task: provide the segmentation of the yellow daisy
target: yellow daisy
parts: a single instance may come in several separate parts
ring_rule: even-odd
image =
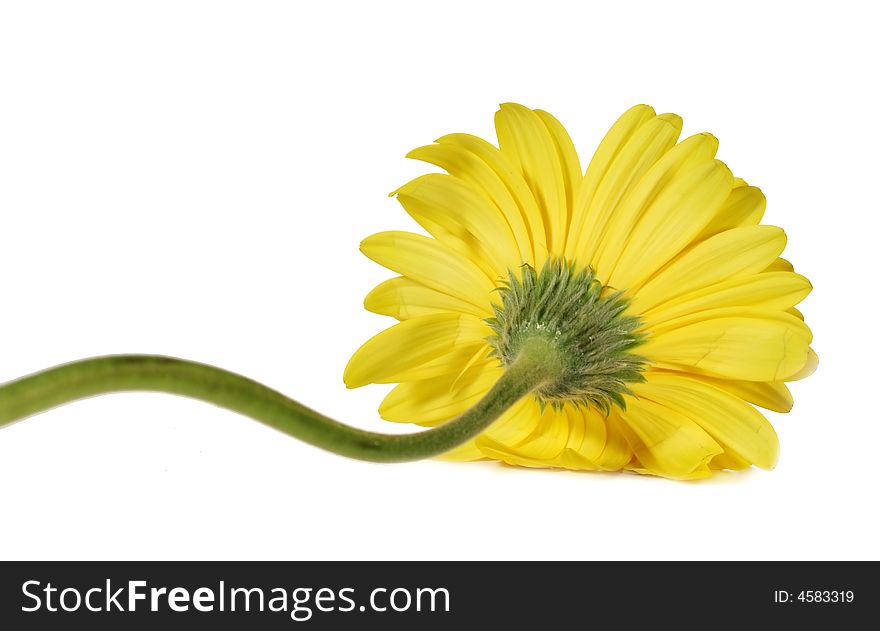
[[[710,133],[697,134],[678,142],[683,120],[639,104],[623,114],[607,133],[584,172],[564,126],[546,112],[508,103],[495,114],[498,147],[470,134],[449,134],[408,154],[447,171],[418,177],[392,193],[429,236],[399,231],[377,233],[361,242],[363,254],[400,275],[380,284],[366,296],[365,308],[400,321],[366,342],[350,359],[343,377],[348,388],[373,383],[398,383],[379,407],[383,419],[434,427],[456,417],[481,400],[527,344],[539,339],[554,351],[559,374],[517,402],[483,433],[444,456],[460,460],[493,459],[516,465],[584,470],[630,470],[678,479],[703,478],[718,469],[773,468],[778,456],[778,439],[771,425],[753,405],[780,412],[790,411],[793,401],[786,383],[813,372],[818,359],[810,348],[811,333],[796,306],[812,288],[781,255],[787,238],[780,228],[760,224],[766,201],[761,191],[735,176],[715,157],[718,142]]]

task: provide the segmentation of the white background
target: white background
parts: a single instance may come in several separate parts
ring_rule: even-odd
[[[362,310],[362,297],[390,274],[358,253],[358,241],[374,232],[415,226],[388,192],[428,167],[402,158],[408,150],[449,132],[468,131],[494,140],[492,118],[498,103],[510,100],[551,111],[568,127],[585,164],[607,128],[624,109],[640,101],[685,117],[685,134],[712,130],[721,140],[719,157],[769,197],[766,222],[784,226],[789,236],[788,256],[816,287],[803,306],[822,362],[815,376],[794,386],[796,406],[790,415],[770,415],[781,438],[782,456],[776,471],[725,475],[704,483],[679,483],[630,475],[521,470],[489,463],[365,464],[324,453],[234,414],[198,402],[155,394],[120,394],[77,403],[0,430],[0,558],[157,559],[880,559],[877,506],[877,257],[878,209],[877,22],[870,3],[607,3],[543,2],[280,2],[12,2],[0,4],[0,382],[80,357],[110,353],[161,353],[205,361],[251,376],[335,417],[369,428],[393,430],[374,411],[388,387],[346,391],[340,376],[348,357],[364,340],[392,322]]]

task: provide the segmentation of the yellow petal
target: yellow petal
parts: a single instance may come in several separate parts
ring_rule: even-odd
[[[586,409],[567,406],[570,426],[572,429],[567,448],[577,453],[580,457],[588,460],[592,463],[598,463],[606,446],[609,431],[604,416],[594,408]]]
[[[595,461],[583,457],[577,451],[567,448],[553,461],[557,466],[566,469],[578,471],[595,471],[600,469]]]
[[[569,404],[562,407],[562,412],[566,415],[568,428],[565,449],[576,450],[582,446],[586,433],[586,427],[585,416],[581,408]],[[603,428],[603,437],[604,435],[604,426]]]
[[[687,417],[677,411],[646,399],[630,398],[627,403],[627,410],[620,415],[623,421],[621,428],[640,463],[651,472],[675,479],[690,479],[710,462],[712,458],[723,451],[716,441],[707,433]]]
[[[390,316],[400,320],[443,312],[454,312],[465,313],[480,317],[485,317],[484,311],[466,301],[430,288],[406,277],[395,277],[379,284],[367,295],[364,301],[365,308],[374,313]]]
[[[495,277],[506,277],[507,270],[519,267],[524,262],[519,256],[517,244],[504,216],[494,205],[467,182],[449,175],[433,173],[416,178],[398,189],[397,198],[410,215],[430,232],[433,225],[438,225],[447,233],[454,237],[458,245],[456,249],[469,254],[471,259],[476,259],[475,254],[485,257]],[[443,240],[444,234],[434,234],[439,240]]]
[[[400,231],[389,231],[372,235],[361,242],[361,251],[374,261],[425,286],[464,300],[487,313],[491,313],[491,298],[495,286],[476,265],[448,247],[429,237]]]
[[[707,383],[679,375],[657,373],[652,375],[646,382],[633,385],[632,389],[640,398],[653,401],[675,411],[696,423],[728,451],[764,469],[771,469],[778,459],[779,445],[775,431],[767,419],[753,407],[739,398]]]
[[[750,468],[752,463],[739,457],[734,454],[729,452],[725,452],[713,458],[709,465],[710,468],[716,470],[720,470],[724,469],[738,471]]]
[[[597,470],[594,459],[590,460],[579,454],[578,450],[582,446],[585,435],[586,425],[583,414],[571,414],[575,410],[573,406],[567,405],[563,409],[568,421],[566,442],[562,449],[553,459],[554,466],[576,470]]]
[[[553,461],[566,447],[570,433],[570,427],[568,415],[564,410],[556,410],[551,406],[547,406],[531,434],[521,441],[510,447],[510,451],[519,456],[542,461]]]
[[[605,445],[601,454],[596,460],[596,464],[600,469],[608,471],[616,471],[622,469],[636,457],[626,437],[625,429],[626,425],[616,408],[611,411],[606,420],[606,426],[607,432]]]
[[[562,175],[562,169],[554,142],[547,128],[533,111],[521,105],[504,102],[495,116],[495,125],[501,150],[510,160],[518,165],[541,210],[547,237],[546,246],[551,251],[562,252],[568,227],[565,186]]]
[[[618,432],[618,439],[612,438],[610,448],[606,449],[606,434],[605,421],[597,415],[585,414],[583,410],[577,410],[572,406],[566,406],[561,413],[564,417],[558,415],[551,417],[545,415],[530,436],[516,446],[506,445],[485,436],[478,438],[480,450],[484,456],[500,460],[509,464],[531,467],[556,467],[577,470],[600,470],[600,461],[613,471],[619,469],[633,457],[625,440]]]
[[[602,277],[615,266],[632,229],[646,208],[669,183],[674,175],[701,162],[708,162],[714,158],[718,145],[717,139],[710,134],[704,133],[689,137],[665,153],[638,182],[626,196],[609,219],[608,227],[599,244],[593,262],[594,270]]]
[[[734,228],[759,224],[766,208],[766,199],[761,190],[755,187],[741,186],[732,189],[727,199],[721,206],[716,214],[697,239],[701,239]]]
[[[793,405],[793,397],[789,389],[784,382],[763,382],[735,380],[710,377],[705,375],[687,374],[689,378],[704,382],[726,391],[732,395],[769,410],[784,413],[789,412]]]
[[[486,457],[476,445],[473,439],[437,457],[439,460],[464,462],[482,460]]]
[[[551,461],[537,460],[519,455],[512,452],[504,445],[490,439],[485,436],[477,437],[474,442],[477,448],[484,457],[502,462],[509,465],[530,468],[549,468],[554,466]]]
[[[566,195],[566,226],[570,225],[571,215],[574,202],[574,197],[583,180],[583,175],[578,156],[573,143],[566,130],[558,120],[546,111],[540,110],[534,110],[535,114],[539,117],[549,132],[555,146],[562,172]]]
[[[527,396],[515,404],[484,432],[477,440],[478,447],[482,445],[481,439],[486,438],[502,446],[506,449],[521,442],[533,433],[542,416],[539,406],[533,397]]]
[[[441,376],[451,375],[456,378],[460,377],[465,370],[475,364],[475,358],[478,365],[482,365],[479,360],[484,360],[490,351],[484,335],[480,340],[463,341],[450,351],[416,367],[401,371],[390,377],[378,383],[389,383],[432,379]]]
[[[616,288],[634,290],[689,244],[712,218],[731,190],[732,176],[728,168],[721,162],[715,160],[707,163],[700,163],[683,171],[669,183],[646,210],[634,228],[615,268],[611,273],[609,284]]]
[[[639,352],[660,368],[691,371],[718,377],[751,381],[779,381],[788,379],[802,368],[807,360],[807,353],[812,334],[803,322],[786,313],[746,308],[731,308],[707,311],[669,321],[653,331],[650,338],[639,348]]]
[[[633,309],[637,312],[644,312],[659,304],[689,292],[701,289],[726,280],[757,273],[766,268],[785,247],[786,237],[782,229],[771,226],[749,226],[725,231],[701,242],[675,259],[666,267],[639,289],[633,300]]]
[[[717,458],[725,454],[720,454],[711,459],[708,464],[704,464],[699,466],[689,473],[677,475],[667,474],[656,470],[656,469],[644,466],[636,459],[625,466],[625,470],[630,471],[644,475],[660,475],[672,479],[680,481],[691,481],[703,479],[711,477],[713,472],[709,465]]]
[[[784,271],[793,272],[794,268],[790,262],[784,258],[779,257],[774,261],[766,268],[766,272],[780,271]]]
[[[386,329],[364,343],[353,355],[345,369],[343,378],[348,388],[358,387],[367,384],[400,381],[400,375],[454,351],[460,352],[474,346],[485,344],[484,339],[490,331],[484,322],[471,316],[451,313],[441,313],[406,320]],[[477,349],[471,349],[471,355]]]
[[[621,149],[598,186],[587,207],[583,198],[576,201],[574,215],[584,215],[572,255],[574,259],[584,264],[592,262],[608,224],[618,205],[640,180],[661,157],[675,145],[681,130],[682,122],[679,116],[671,114],[662,114],[642,125]]]
[[[433,425],[445,422],[464,412],[484,397],[503,373],[503,369],[494,365],[472,366],[468,371],[470,375],[465,379],[460,379],[453,373],[431,379],[404,382],[392,389],[384,399],[379,408],[379,413],[383,419],[394,422]]]
[[[576,192],[569,233],[566,244],[565,255],[570,260],[574,258],[580,242],[581,235],[586,229],[587,212],[598,188],[615,158],[637,130],[647,122],[655,117],[654,109],[646,105],[636,105],[625,112],[611,127],[599,145],[591,160],[581,185]]]
[[[446,143],[423,146],[410,152],[406,157],[425,161],[438,166],[446,170],[452,175],[469,183],[492,203],[504,217],[516,241],[516,246],[521,259],[534,267],[534,256],[528,227],[516,200],[502,178],[484,159],[461,144]],[[497,151],[493,146],[491,150]]]
[[[796,373],[786,378],[789,381],[795,381],[803,379],[814,373],[818,366],[819,360],[818,356],[812,348],[809,348],[807,360],[803,367]]]
[[[483,139],[467,134],[450,134],[440,138],[435,142],[445,145],[457,146],[477,156],[491,168],[502,182],[514,200],[528,229],[536,268],[540,268],[546,259],[547,247],[547,240],[543,216],[535,197],[518,166],[510,161],[501,151]]]
[[[647,328],[655,327],[669,320],[706,310],[729,307],[746,306],[769,310],[777,310],[784,311],[805,298],[812,289],[810,282],[803,276],[788,272],[768,272],[749,276],[735,277],[685,294],[644,311],[643,318]],[[638,313],[636,304],[642,305],[637,296],[632,309]]]

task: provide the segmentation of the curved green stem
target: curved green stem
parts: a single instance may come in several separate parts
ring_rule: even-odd
[[[517,401],[556,374],[555,354],[548,346],[537,343],[523,350],[485,397],[457,418],[443,425],[413,434],[391,435],[360,430],[335,421],[253,380],[216,367],[176,358],[146,355],[122,355],[91,358],[50,368],[0,386],[0,427],[26,417],[75,400],[113,392],[134,391],[154,391],[184,396],[208,402],[248,416],[280,431],[323,449],[353,458],[377,462],[401,462],[422,459],[444,453],[477,436]]]

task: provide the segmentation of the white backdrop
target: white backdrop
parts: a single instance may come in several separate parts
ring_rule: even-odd
[[[358,242],[375,231],[415,227],[388,192],[427,168],[403,154],[446,133],[465,130],[494,140],[492,118],[498,103],[510,100],[551,111],[568,127],[585,164],[607,127],[629,106],[642,101],[684,116],[686,134],[710,130],[721,139],[719,157],[769,197],[765,222],[784,226],[790,239],[786,255],[816,286],[802,308],[814,332],[821,367],[811,379],[794,385],[795,407],[790,415],[770,415],[783,445],[779,467],[688,484],[631,475],[522,470],[486,463],[366,464],[323,453],[234,414],[193,401],[155,394],[122,394],[76,403],[0,430],[0,558],[275,559],[879,559],[876,453],[880,432],[875,402],[878,198],[876,61],[879,57],[871,3],[602,3],[541,1],[537,2],[260,2],[33,2],[0,4],[0,297],[0,382],[79,357],[110,353],[162,353],[209,362],[254,377],[326,413],[366,428],[406,431],[379,420],[375,409],[388,387],[346,390],[340,376],[351,351],[391,321],[362,310],[364,293],[390,274],[358,253]]]

